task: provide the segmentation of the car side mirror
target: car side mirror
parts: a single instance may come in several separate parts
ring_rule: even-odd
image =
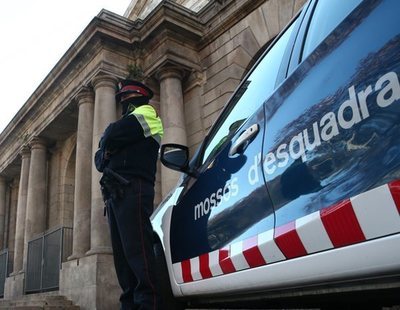
[[[173,144],[162,144],[160,151],[160,159],[163,165],[173,170],[183,172],[192,175],[191,169],[189,167],[189,150],[187,146],[177,144]]]

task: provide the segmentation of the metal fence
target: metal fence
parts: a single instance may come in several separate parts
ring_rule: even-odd
[[[13,268],[13,252],[8,250],[9,249],[5,249],[0,252],[0,297],[4,297],[5,280],[11,272]]]
[[[42,236],[28,242],[28,250],[27,265],[25,287],[25,293],[30,293],[54,290],[59,289],[59,276],[62,262],[66,261],[67,257],[72,254],[72,228],[67,227],[63,227],[52,231],[47,232]]]

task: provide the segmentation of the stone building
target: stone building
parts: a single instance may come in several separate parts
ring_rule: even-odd
[[[93,19],[59,61],[0,135],[0,250],[0,293],[3,288],[4,299],[16,300],[29,293],[35,294],[50,290],[71,300],[82,309],[113,309],[117,307],[119,291],[113,267],[109,235],[98,183],[100,176],[93,167],[92,159],[102,132],[109,123],[116,120],[120,113],[114,97],[117,80],[133,73],[140,74],[155,93],[152,103],[159,109],[165,128],[163,143],[173,142],[187,145],[193,153],[240,81],[260,54],[306,1],[299,0],[132,0],[123,17],[104,10]],[[157,174],[155,206],[160,202],[176,182],[178,175],[160,165]]]

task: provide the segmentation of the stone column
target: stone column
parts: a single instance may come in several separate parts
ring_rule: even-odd
[[[81,258],[90,248],[90,227],[91,205],[91,180],[92,158],[93,121],[94,101],[94,94],[90,89],[85,88],[77,96],[77,102],[79,109],[77,133],[75,183],[74,210],[73,239],[73,250],[70,259]]]
[[[117,79],[115,77],[107,75],[99,75],[94,78],[92,82],[95,92],[95,101],[93,127],[92,154],[92,173],[91,196],[91,218],[90,251],[86,254],[90,255],[93,254],[112,253],[110,236],[107,221],[103,214],[104,204],[101,193],[99,182],[101,175],[96,169],[93,162],[94,155],[98,148],[98,144],[102,134],[107,126],[112,122],[116,121],[117,117],[117,112],[115,95]]]
[[[21,149],[20,154],[22,158],[21,171],[19,184],[18,199],[17,204],[16,227],[14,249],[14,257],[13,274],[17,274],[19,272],[23,269],[24,245],[26,210],[27,201],[28,183],[29,176],[30,162],[31,155],[29,147],[25,146]]]
[[[36,235],[45,231],[46,227],[46,208],[47,180],[47,149],[45,141],[38,137],[34,137],[30,144],[31,148],[31,160],[29,173],[26,210],[25,231],[25,244],[24,263],[26,262],[27,256],[27,244]]]
[[[5,227],[5,223],[6,203],[6,199],[7,185],[6,180],[4,177],[0,176],[0,250],[3,249],[4,245],[3,241],[4,239]]]
[[[179,69],[173,68],[162,68],[158,74],[160,82],[160,104],[161,116],[164,128],[164,132],[163,143],[174,143],[187,145],[187,137],[185,123],[182,84],[182,73]],[[168,193],[176,184],[179,178],[179,173],[168,168],[161,166],[162,194],[164,198]]]
[[[9,202],[10,204],[8,210],[6,213],[6,224],[5,228],[7,235],[4,242],[5,242],[7,247],[12,253],[10,259],[14,259],[13,252],[14,252],[15,244],[16,227],[17,205],[18,201],[19,183],[20,179],[16,177],[13,181],[10,186],[9,193],[10,198]]]

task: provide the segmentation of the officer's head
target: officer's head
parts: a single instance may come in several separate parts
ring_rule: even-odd
[[[124,115],[129,112],[135,108],[148,103],[153,96],[152,90],[142,83],[134,80],[127,79],[125,80],[121,80],[118,85],[116,96],[116,101],[122,104],[122,114]]]

